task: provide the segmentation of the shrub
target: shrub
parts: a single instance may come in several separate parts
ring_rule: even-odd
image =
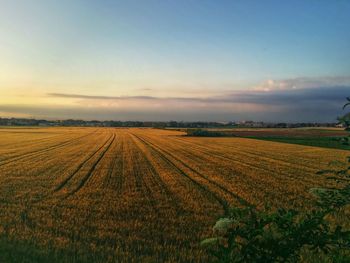
[[[213,228],[215,237],[203,240],[201,244],[204,247],[220,262],[296,262],[300,260],[301,250],[306,248],[310,251],[327,253],[347,249],[350,245],[350,231],[343,231],[341,227],[332,228],[330,224],[325,218],[328,212],[324,210],[317,210],[306,213],[298,212],[294,210],[288,210],[280,209],[274,212],[260,211],[253,207],[245,208],[233,208],[228,217],[219,219]]]

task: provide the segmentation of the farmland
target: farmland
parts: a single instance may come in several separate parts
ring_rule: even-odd
[[[157,129],[77,128],[0,128],[0,245],[3,239],[9,248],[0,252],[0,261],[4,261],[34,253],[33,258],[41,259],[86,261],[107,262],[130,262],[134,261],[155,262],[201,262],[209,258],[199,246],[200,240],[209,235],[210,229],[217,218],[226,212],[229,206],[260,205],[267,202],[273,207],[290,207],[306,209],[313,204],[315,198],[308,192],[311,187],[339,186],[316,173],[330,164],[338,167],[350,153],[344,150],[322,148],[243,138],[228,137],[220,138],[186,137],[183,132]]]
[[[242,128],[220,129],[177,129],[180,131],[187,132],[188,136],[205,137],[237,137],[257,139],[264,140],[287,143],[311,146],[340,149],[350,150],[350,147],[342,142],[344,137],[347,136],[347,132],[341,128],[319,127],[315,127],[311,128]]]

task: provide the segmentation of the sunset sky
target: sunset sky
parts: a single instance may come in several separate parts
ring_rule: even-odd
[[[346,96],[350,96],[350,1],[343,0],[277,1],[255,1],[157,0],[121,1],[59,0],[0,0],[0,117],[29,117],[55,119],[144,120],[223,121],[250,120],[300,122],[305,121],[334,121],[342,112],[341,108]]]

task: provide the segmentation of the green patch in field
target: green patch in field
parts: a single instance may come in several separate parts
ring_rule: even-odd
[[[297,137],[275,136],[267,136],[269,137],[261,136],[255,136],[249,138],[271,141],[286,143],[303,145],[307,146],[311,146],[329,148],[346,150],[350,150],[350,146],[342,143],[342,138],[344,137]]]

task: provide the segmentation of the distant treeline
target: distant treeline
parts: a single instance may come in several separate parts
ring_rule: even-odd
[[[149,121],[103,121],[93,120],[89,121],[83,120],[75,120],[71,119],[65,120],[43,120],[19,118],[0,118],[0,126],[57,126],[92,127],[143,127],[166,128],[230,128],[237,127],[260,128],[286,128],[309,127],[333,127],[337,126],[337,123],[271,123],[247,121],[243,122],[187,122],[169,121],[165,122]]]
[[[187,131],[186,129],[187,136],[205,137],[222,137],[235,136],[230,133],[217,131],[213,131],[202,129],[188,129]]]

